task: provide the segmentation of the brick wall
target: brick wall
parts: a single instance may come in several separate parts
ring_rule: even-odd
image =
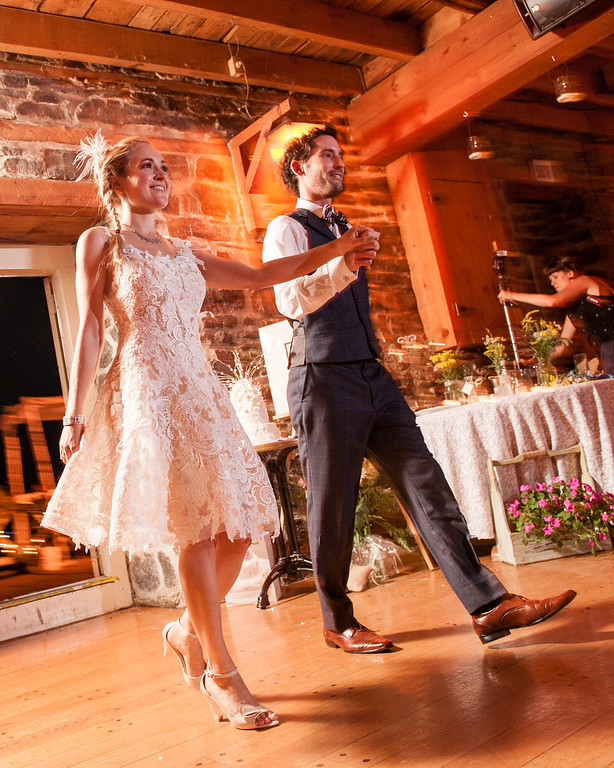
[[[128,134],[139,134],[157,144],[170,164],[175,194],[166,212],[169,231],[176,236],[189,238],[199,245],[207,245],[222,256],[254,263],[260,256],[259,238],[246,233],[226,142],[253,121],[246,111],[243,86],[166,77],[87,65],[63,63],[1,54],[0,58],[0,177],[19,179],[75,180],[73,161],[80,137],[99,128],[112,140]],[[347,143],[348,187],[342,204],[350,219],[369,223],[382,232],[383,250],[371,273],[373,318],[385,351],[402,334],[423,334],[383,169],[360,164],[359,148]],[[259,353],[258,326],[279,320],[270,288],[259,292],[209,291],[205,309],[213,313],[202,325],[217,356],[225,362],[231,362],[231,350],[238,346],[247,361]],[[344,106],[313,97],[300,97],[301,119],[333,122],[343,130],[345,118]],[[413,402],[428,397],[429,370],[416,370],[416,376],[406,367],[394,366],[400,385]],[[254,119],[284,99],[287,94],[263,89],[251,89],[248,108]],[[10,219],[4,220],[2,239],[10,240]]]
[[[260,257],[259,237],[246,232],[226,142],[253,121],[246,111],[243,87],[106,69],[96,67],[5,55],[0,55],[0,179],[32,181],[19,201],[19,227],[13,208],[0,198],[0,242],[74,242],[83,227],[94,223],[95,202],[88,183],[66,185],[77,177],[73,163],[80,139],[99,128],[111,141],[134,133],[154,142],[163,153],[171,169],[174,195],[165,215],[169,232],[229,258],[255,263]],[[400,335],[422,333],[407,266],[382,168],[361,165],[358,148],[347,142],[348,186],[343,207],[350,219],[369,223],[382,232],[383,249],[371,273],[373,317],[385,353]],[[202,319],[201,328],[212,351],[221,361],[232,363],[232,350],[239,349],[244,364],[259,354],[258,327],[279,320],[271,288],[256,292],[209,290],[204,309],[213,314]],[[183,602],[176,571],[176,554],[165,548],[131,559],[130,571],[134,600],[140,604],[179,605]],[[414,403],[418,397],[422,383],[427,399],[430,368],[422,357],[412,362],[391,358],[400,385]],[[344,126],[344,105],[306,96],[301,99],[301,119]],[[248,108],[255,118],[282,101],[288,94],[252,88]],[[58,224],[42,206],[54,201],[58,208],[63,200],[67,215]]]

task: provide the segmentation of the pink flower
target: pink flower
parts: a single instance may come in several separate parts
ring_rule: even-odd
[[[560,483],[564,485],[564,483],[559,476],[555,476],[552,481],[554,483]]]
[[[605,522],[607,522],[610,520],[610,516],[607,512],[603,512],[601,515],[601,519]]]
[[[528,533],[535,527],[533,523],[529,523],[525,525],[524,524],[524,529],[525,533]]]
[[[521,514],[518,508],[521,502],[517,499],[514,499],[509,505],[507,509],[508,513],[511,517],[516,518]]]
[[[525,484],[520,486],[520,491],[523,492],[527,492],[531,490],[531,488],[530,486]]]
[[[572,498],[576,498],[577,496],[577,490],[573,489],[570,491],[570,495]]]
[[[601,540],[605,540],[607,537],[605,533],[601,532],[599,534],[599,539]]]
[[[557,528],[560,527],[561,523],[560,519],[558,518],[554,518],[554,521],[553,519],[552,524],[553,528]]]
[[[595,542],[591,540],[590,542],[589,540],[589,544],[592,548],[593,547],[595,546]]]
[[[575,478],[571,478],[569,482],[569,487],[573,490],[579,488],[581,484],[579,479]]]
[[[548,536],[552,535],[554,533],[554,529],[550,525],[546,525],[543,529],[544,534]]]
[[[552,485],[547,485],[546,490],[551,493],[554,489]]]
[[[544,490],[546,486],[542,483],[536,483],[535,485],[535,489],[536,491],[540,491]]]
[[[538,502],[538,507],[543,508],[548,508],[548,500],[544,499],[540,499]]]

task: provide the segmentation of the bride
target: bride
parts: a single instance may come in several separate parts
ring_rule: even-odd
[[[358,225],[339,239],[299,255],[253,268],[192,247],[190,242],[162,236],[156,229],[157,215],[169,202],[170,182],[167,164],[155,146],[140,138],[127,138],[111,146],[98,134],[83,143],[79,158],[94,178],[108,226],[96,226],[81,234],[76,248],[76,285],[80,321],[59,453],[66,466],[41,524],[72,537],[77,545],[101,546],[135,552],[169,543],[179,551],[179,574],[187,608],[181,617],[163,627],[164,650],[175,653],[187,684],[202,691],[216,719],[227,719],[238,729],[262,729],[279,724],[278,714],[255,700],[236,668],[223,637],[220,603],[235,581],[250,542],[266,532],[278,533],[278,510],[264,467],[241,427],[226,392],[203,355],[196,319],[204,300],[206,283],[217,288],[256,289],[309,273],[331,259],[351,258],[368,265],[378,249],[378,233]],[[113,315],[118,331],[118,349],[86,427],[85,406],[102,350],[104,304]]]

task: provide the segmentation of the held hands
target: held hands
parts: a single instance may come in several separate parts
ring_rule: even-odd
[[[347,266],[352,272],[356,272],[361,266],[370,266],[379,248],[379,241],[380,233],[364,225],[356,225],[343,234],[337,241],[342,248]]]
[[[73,454],[79,450],[85,426],[80,424],[65,426],[62,431],[59,444],[59,451],[61,460],[65,465]]]
[[[505,290],[501,290],[497,297],[499,301],[503,305],[513,302],[512,296],[513,292]]]

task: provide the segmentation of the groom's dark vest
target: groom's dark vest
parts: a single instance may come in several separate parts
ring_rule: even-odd
[[[378,343],[370,321],[368,286],[365,270],[361,268],[357,279],[317,310],[303,317],[300,321],[293,320],[293,337],[289,357],[289,367],[313,363],[347,363],[371,359],[379,355]],[[311,249],[334,239],[334,235],[326,223],[309,210],[299,208],[287,215],[304,225]]]

